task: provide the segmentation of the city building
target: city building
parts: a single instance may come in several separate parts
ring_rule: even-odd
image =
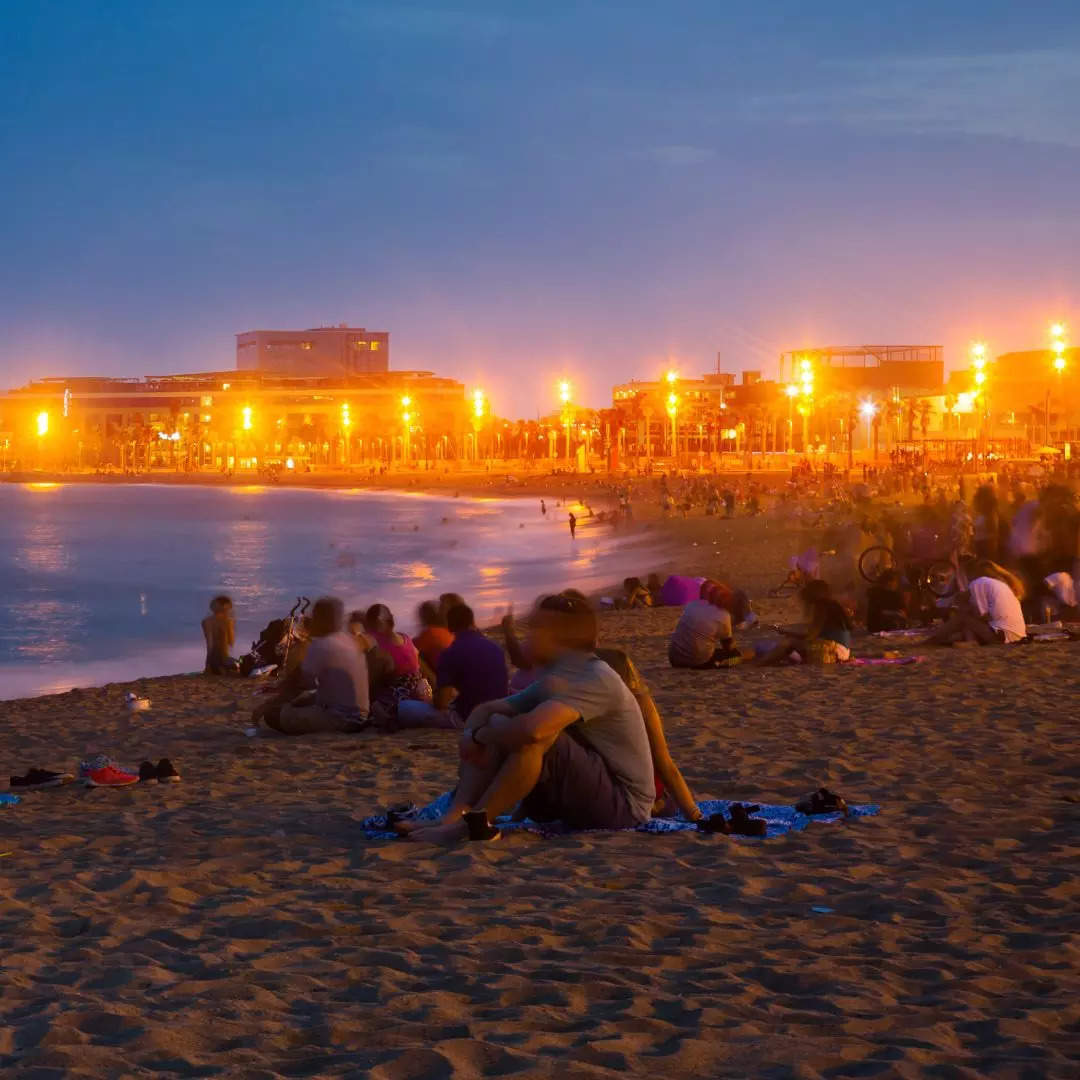
[[[306,377],[326,376],[333,377],[362,374],[383,373],[389,371],[389,333],[385,331],[372,331],[340,324],[334,327],[323,327],[297,331],[283,330],[255,330],[236,335],[236,366],[238,371],[258,371]]]
[[[332,468],[460,460],[476,456],[477,429],[462,383],[426,371],[387,371],[387,335],[336,327],[331,331],[305,331],[296,351],[311,367],[298,367],[282,340],[281,367],[261,361],[259,351],[244,353],[248,366],[236,370],[133,378],[76,377],[43,379],[0,395],[0,469],[121,469],[238,470]],[[274,344],[274,334],[260,331],[237,339],[255,338],[255,349]],[[340,366],[355,353],[357,370],[347,371]],[[312,349],[301,348],[310,337]]]
[[[882,438],[893,444],[917,421],[916,399],[944,393],[944,363],[942,346],[830,346],[782,353],[778,381],[763,379],[759,370],[744,370],[738,384],[734,375],[719,372],[688,379],[673,371],[654,381],[631,381],[612,388],[618,454],[622,460],[661,457],[687,461],[731,451],[769,453],[822,451],[842,454],[879,445]]]

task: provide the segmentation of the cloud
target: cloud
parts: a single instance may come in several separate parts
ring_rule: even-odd
[[[1080,148],[1080,48],[1062,48],[964,56],[937,56],[894,58],[833,63],[807,76],[808,89],[750,98],[747,109],[756,118],[778,119],[793,124],[836,124],[867,134],[965,135]],[[821,85],[832,74],[831,85]]]

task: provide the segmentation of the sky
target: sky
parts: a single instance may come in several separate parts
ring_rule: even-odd
[[[963,366],[970,341],[987,340],[992,353],[1044,344],[1051,319],[1080,323],[1080,4],[994,0],[664,0],[446,0],[29,0],[0,6],[0,386],[53,374],[137,375],[232,368],[236,332],[347,323],[390,331],[393,367],[436,371],[486,389],[502,416],[533,416],[553,408],[558,377],[570,378],[576,401],[602,407],[614,383],[676,367],[682,374],[756,369],[774,377],[781,350],[840,343],[943,343],[949,366]]]

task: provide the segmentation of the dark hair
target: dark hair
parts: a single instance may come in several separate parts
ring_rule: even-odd
[[[365,629],[374,632],[378,630],[385,625],[388,631],[394,631],[394,620],[391,610],[384,604],[378,603],[370,606],[365,613],[364,620]]]
[[[365,620],[365,612],[361,609],[357,609],[350,612],[346,620],[346,625],[350,625],[358,624],[363,625]]]
[[[638,577],[628,577],[624,579],[623,586],[625,591],[629,593],[642,587],[642,583]]]
[[[591,652],[595,650],[598,637],[598,624],[596,615],[588,601],[582,594],[574,590],[567,590],[562,593],[543,597],[537,605],[537,611],[557,616],[557,635],[561,643],[568,648],[578,651]]]
[[[475,618],[472,609],[462,603],[449,609],[446,616],[446,625],[450,632],[457,634],[467,631],[475,627]]]
[[[341,630],[344,624],[344,606],[341,600],[335,597],[321,597],[315,601],[310,615],[312,636],[322,637]]]
[[[426,627],[442,627],[447,625],[446,620],[447,612],[442,611],[438,603],[434,601],[424,601],[419,605],[417,613],[419,622]]]
[[[463,597],[458,594],[452,592],[448,592],[440,595],[438,603],[439,609],[444,619],[447,612],[453,607],[466,604]]]
[[[233,605],[233,600],[227,595],[222,594],[215,596],[211,602],[211,608],[219,608]]]

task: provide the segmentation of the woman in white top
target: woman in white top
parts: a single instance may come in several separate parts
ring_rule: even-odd
[[[959,596],[950,619],[927,639],[927,644],[950,644],[963,640],[977,642],[982,645],[1009,644],[1022,640],[1026,635],[1026,625],[1020,602],[1024,594],[1023,584],[1010,572],[989,560],[978,560],[973,565],[969,574],[970,583],[967,591]]]

